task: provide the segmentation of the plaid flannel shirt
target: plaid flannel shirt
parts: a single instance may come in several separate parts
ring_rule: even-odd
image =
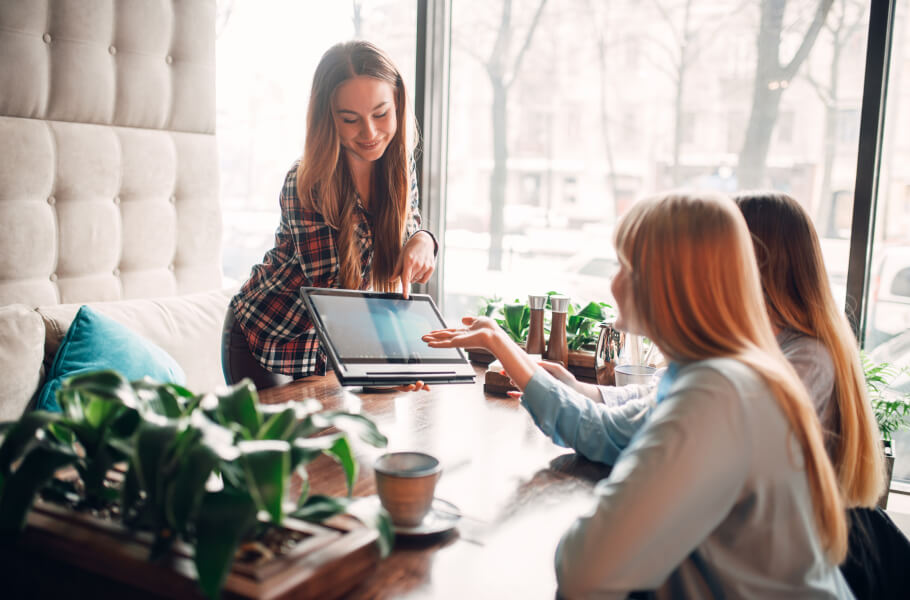
[[[287,174],[280,196],[281,220],[275,236],[275,246],[266,253],[261,263],[253,267],[251,275],[231,301],[231,308],[247,340],[251,352],[267,370],[300,378],[313,374],[325,375],[326,359],[299,292],[301,286],[339,288],[339,261],[334,231],[318,212],[303,207],[297,192],[297,162]],[[356,207],[354,213],[356,238],[360,248],[362,282],[361,289],[367,289],[373,254],[373,237],[368,213],[362,206],[359,197],[355,197]],[[420,229],[420,219],[415,165],[412,161],[410,171],[409,211],[406,224],[405,242]]]

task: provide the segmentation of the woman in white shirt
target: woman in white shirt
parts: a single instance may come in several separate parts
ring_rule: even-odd
[[[777,346],[763,302],[753,248],[743,217],[729,199],[717,196],[668,195],[636,203],[617,225],[615,241],[621,267],[611,286],[619,311],[617,327],[652,338],[671,363],[656,391],[656,405],[620,452],[610,476],[595,486],[595,505],[564,534],[555,556],[560,595],[570,598],[623,597],[632,591],[647,589],[669,596],[744,598],[849,598],[853,596],[836,566],[846,553],[847,529],[837,481],[825,453],[819,422],[804,388]],[[545,433],[594,460],[611,447],[602,418],[607,408],[554,379],[487,319],[466,319],[467,328],[433,332],[424,338],[433,347],[484,347],[496,355],[513,381],[524,391],[522,402]]]

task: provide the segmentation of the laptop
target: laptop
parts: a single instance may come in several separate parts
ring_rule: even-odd
[[[424,294],[410,294],[406,301],[399,294],[307,287],[301,287],[300,292],[324,350],[341,384],[345,386],[371,386],[406,385],[420,380],[429,383],[474,383],[475,371],[460,348],[430,348],[421,338],[427,332],[447,327],[431,297]]]

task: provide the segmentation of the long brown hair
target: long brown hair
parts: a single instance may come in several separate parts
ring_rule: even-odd
[[[317,211],[336,232],[336,243],[339,261],[339,284],[341,288],[360,289],[363,283],[383,291],[390,291],[393,287],[393,277],[403,242],[409,207],[408,161],[410,153],[409,142],[408,95],[400,72],[388,55],[368,41],[356,40],[337,44],[326,50],[315,71],[307,115],[307,129],[304,152],[297,173],[297,191],[304,206]],[[387,82],[393,86],[398,128],[384,153],[374,164],[371,186],[371,202],[373,245],[371,281],[362,282],[360,251],[355,234],[356,221],[353,217],[355,191],[353,179],[344,156],[332,112],[332,103],[338,87],[346,81],[357,76],[366,76]]]
[[[843,505],[834,472],[826,454],[817,416],[802,384],[777,345],[760,292],[761,288],[753,247],[743,218],[732,201],[726,197],[710,195],[669,194],[635,203],[616,226],[615,243],[619,260],[632,272],[632,298],[649,300],[637,303],[645,332],[672,361],[688,362],[717,357],[732,357],[744,363],[760,375],[773,394],[802,450],[804,467],[812,497],[815,523],[822,544],[833,563],[840,563],[846,554],[847,529]]]
[[[817,339],[829,351],[834,367],[835,379],[833,399],[836,403],[836,430],[828,433],[828,451],[836,471],[847,506],[875,506],[885,486],[882,452],[877,427],[868,397],[858,346],[843,312],[837,308],[829,283],[816,230],[802,206],[789,195],[772,192],[756,192],[739,195],[735,199],[753,236],[764,295],[772,322],[780,328],[789,328]]]

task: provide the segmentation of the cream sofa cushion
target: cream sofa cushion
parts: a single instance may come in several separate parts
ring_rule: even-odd
[[[233,292],[229,290],[214,290],[179,296],[90,303],[93,309],[123,325],[161,347],[179,363],[187,375],[187,388],[196,393],[211,391],[224,383],[221,365],[221,337],[223,321]],[[44,346],[46,360],[52,360],[79,308],[78,303],[40,307],[36,310],[44,320],[46,335]]]
[[[20,304],[14,304],[0,307],[0,371],[3,375],[3,381],[0,387],[0,421],[15,420],[19,418],[39,387],[42,376],[42,364],[44,356],[45,330],[41,317],[30,307]]]

